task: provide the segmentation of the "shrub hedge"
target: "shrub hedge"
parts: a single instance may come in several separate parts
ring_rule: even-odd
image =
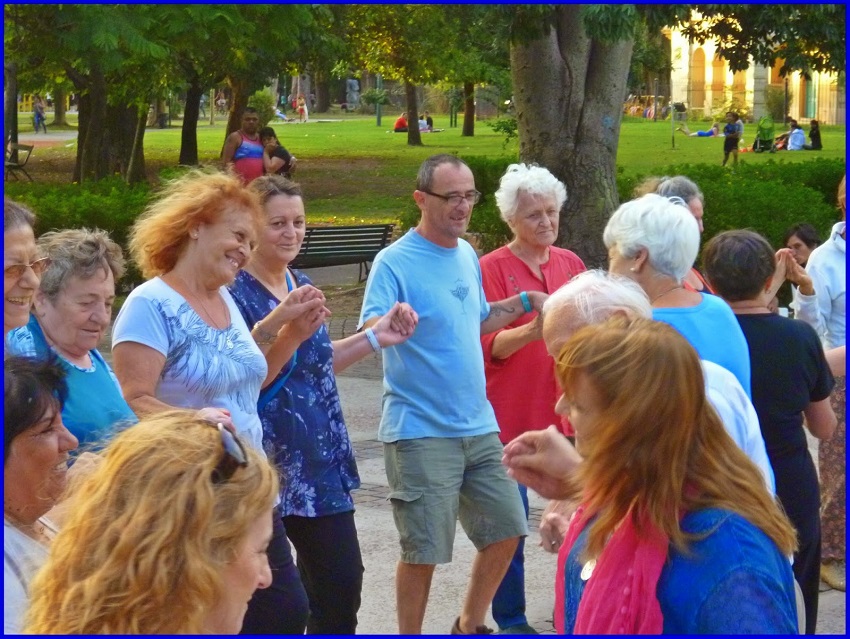
[[[838,184],[845,172],[844,160],[818,158],[810,162],[791,164],[773,160],[757,165],[741,164],[734,173],[719,166],[702,164],[670,166],[661,173],[667,175],[686,175],[695,181],[705,193],[706,207],[704,241],[721,231],[738,228],[750,228],[762,234],[775,246],[779,246],[784,232],[789,226],[801,222],[812,223],[825,238],[837,217],[835,202]],[[6,183],[5,194],[30,206],[37,214],[37,234],[53,229],[87,226],[106,230],[114,240],[126,248],[130,228],[149,200],[152,191],[147,184],[128,186],[118,176],[95,183],[33,186],[26,183]],[[477,189],[483,194],[470,223],[470,232],[476,236],[480,250],[487,252],[505,244],[511,236],[508,226],[500,219],[494,196],[507,165],[517,160],[510,157],[469,156],[464,158],[473,171]],[[630,199],[634,188],[645,176],[626,176],[621,173],[617,179],[620,201]],[[400,217],[401,227],[406,230],[418,223],[419,211],[412,202]],[[126,291],[142,281],[139,273],[131,263],[119,289]],[[173,178],[183,170],[163,170],[162,178]]]

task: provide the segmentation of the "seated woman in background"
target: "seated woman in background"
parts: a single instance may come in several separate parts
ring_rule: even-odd
[[[77,440],[62,423],[61,413],[67,392],[64,369],[54,361],[12,356],[4,361],[4,634],[18,634],[22,632],[22,619],[28,603],[29,582],[35,572],[47,558],[48,545],[58,531],[55,522],[46,517],[66,488],[68,454],[78,447]]]
[[[830,440],[836,427],[836,417],[828,399],[834,384],[820,341],[814,329],[801,321],[789,319],[773,313],[767,307],[776,261],[774,251],[765,238],[750,230],[735,230],[721,233],[711,239],[704,249],[704,262],[707,276],[719,295],[729,303],[746,337],[752,364],[752,398],[775,476],[777,496],[797,531],[799,547],[794,557],[793,571],[802,590],[806,611],[806,634],[814,634],[817,624],[821,553],[820,494],[817,474],[808,446],[804,426],[819,440]],[[794,262],[787,272],[788,278],[804,292],[813,291],[811,278]]]
[[[29,634],[238,634],[252,593],[272,583],[266,550],[272,534],[272,509],[278,490],[278,475],[265,458],[223,427],[198,418],[193,411],[173,410],[143,420],[138,427],[121,432],[105,449],[103,464],[75,487],[69,519],[53,541],[49,558],[31,583],[31,602],[24,628]]]
[[[810,133],[809,131],[810,144],[803,144],[803,150],[822,150],[822,146],[821,135],[818,121],[814,119],[810,121]]]
[[[563,392],[557,410],[568,413],[576,432],[576,449],[552,430],[525,433],[505,447],[508,472],[545,496],[555,498],[580,497],[582,501],[563,542],[569,547],[566,563],[565,596],[556,600],[555,624],[559,632],[601,634],[701,634],[796,633],[798,627],[793,576],[787,556],[795,549],[795,531],[767,490],[758,469],[731,439],[705,397],[704,383],[696,351],[673,328],[657,321],[619,317],[580,329],[566,342],[555,363]]]
[[[289,178],[291,173],[295,171],[297,159],[284,147],[280,143],[273,128],[269,127],[263,127],[259,132],[260,137],[264,150],[263,161],[266,174],[278,174]]]
[[[408,132],[407,112],[403,112],[396,120],[394,124],[394,132]]]
[[[33,312],[27,325],[11,332],[7,339],[9,350],[16,354],[44,358],[56,354],[67,374],[68,396],[62,411],[63,422],[83,446],[102,443],[116,429],[135,423],[137,418],[125,400],[115,375],[97,348],[111,321],[116,283],[124,273],[124,261],[121,248],[103,231],[83,228],[44,233],[38,240],[38,247],[49,263],[35,296]]]
[[[29,319],[32,301],[39,284],[41,274],[47,266],[48,260],[38,254],[33,228],[35,221],[35,216],[28,208],[4,197],[4,356],[6,352],[6,337],[12,329],[25,325]]]

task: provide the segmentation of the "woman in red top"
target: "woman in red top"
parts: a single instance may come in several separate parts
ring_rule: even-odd
[[[565,186],[544,167],[514,163],[507,170],[495,195],[502,217],[515,235],[508,244],[482,257],[480,261],[484,290],[488,300],[500,300],[525,291],[553,292],[586,268],[580,258],[570,251],[554,246],[558,233],[560,211],[567,198]],[[562,422],[553,409],[560,394],[556,384],[553,361],[540,338],[540,324],[537,313],[529,312],[502,330],[482,336],[488,398],[493,406],[501,430],[500,439],[504,445],[525,431],[544,429],[551,424]],[[512,633],[533,631],[527,623],[525,612],[523,545],[521,541],[506,575],[493,600],[493,616],[502,631],[509,628]],[[528,515],[527,489],[521,484],[519,488]]]

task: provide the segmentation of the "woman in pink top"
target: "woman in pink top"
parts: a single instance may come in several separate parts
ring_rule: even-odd
[[[480,261],[484,290],[488,301],[501,300],[524,291],[553,292],[586,268],[581,259],[570,251],[554,246],[558,235],[559,215],[567,197],[565,186],[544,167],[514,163],[507,170],[495,195],[502,216],[515,236],[508,244],[482,257]],[[525,431],[544,429],[551,424],[562,422],[553,409],[560,393],[555,380],[553,362],[540,338],[540,323],[536,312],[527,313],[502,330],[482,336],[488,398],[493,406],[501,430],[500,439],[504,445]],[[523,545],[521,541],[506,575],[493,600],[493,616],[502,631],[516,633],[532,631],[525,616]],[[520,484],[519,489],[528,515],[527,489]]]

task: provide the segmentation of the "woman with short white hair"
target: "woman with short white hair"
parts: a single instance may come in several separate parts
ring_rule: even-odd
[[[609,253],[609,272],[625,276],[637,282],[649,296],[653,309],[653,318],[670,324],[686,337],[703,359],[713,362],[732,372],[750,397],[750,360],[746,340],[728,304],[714,296],[686,289],[683,282],[699,252],[700,232],[696,220],[681,198],[648,194],[624,204],[612,215],[603,233],[603,240]]]
[[[586,268],[580,258],[570,251],[554,246],[558,236],[560,213],[567,198],[566,187],[545,167],[513,163],[502,177],[495,199],[501,215],[513,233],[513,239],[506,245],[482,257],[480,261],[484,292],[489,301],[500,300],[529,291],[553,292]],[[554,375],[554,364],[540,338],[541,323],[524,297],[526,314],[502,330],[482,336],[488,398],[493,406],[500,429],[500,439],[504,445],[525,431],[544,429],[550,424],[562,422],[553,410],[559,394]],[[525,545],[520,541],[508,571],[493,599],[493,616],[502,631],[517,633],[535,632],[526,621],[525,609],[523,554]],[[520,485],[520,492],[528,516],[527,490]],[[523,402],[517,402],[517,388],[523,388]],[[573,433],[567,423],[568,435]]]

